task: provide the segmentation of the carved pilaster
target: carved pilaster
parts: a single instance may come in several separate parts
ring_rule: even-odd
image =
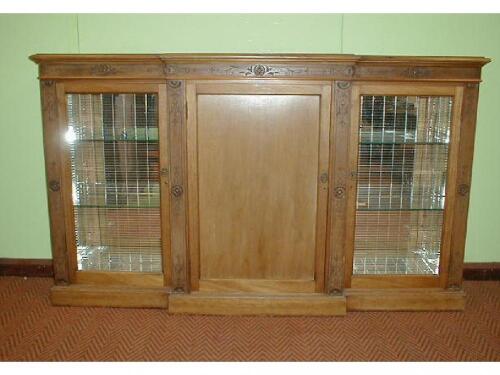
[[[330,189],[330,200],[329,221],[330,225],[329,230],[329,270],[327,282],[327,292],[334,295],[341,295],[344,287],[345,259],[346,225],[347,204],[346,201],[347,187],[350,183],[349,160],[349,143],[351,127],[350,121],[351,111],[351,82],[347,81],[336,81],[334,88],[334,99],[333,136],[331,140],[331,147],[330,151],[332,156],[333,174],[333,183]]]
[[[185,194],[183,194],[186,178],[184,165],[185,165],[186,114],[185,95],[185,82],[177,80],[168,80],[167,86],[168,125],[170,158],[170,179],[172,187],[171,192],[170,217],[171,225],[171,250],[172,272],[172,287],[175,292],[188,292],[187,255],[186,224],[187,220]]]

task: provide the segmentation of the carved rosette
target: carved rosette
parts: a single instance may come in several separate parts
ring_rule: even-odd
[[[458,193],[462,196],[466,196],[470,191],[470,186],[466,184],[460,184],[458,187]]]
[[[167,81],[167,85],[171,88],[176,89],[180,87],[182,83],[183,82],[179,81],[171,80],[172,81]]]
[[[350,87],[351,86],[351,82],[347,81],[338,81],[337,83],[337,87],[341,89],[346,89]]]
[[[346,188],[343,186],[338,186],[334,188],[335,196],[335,197],[339,199],[343,199],[345,195]]]
[[[233,76],[256,77],[278,77],[298,75],[307,73],[307,67],[299,67],[295,68],[283,66],[268,65],[258,64],[248,66],[244,65],[233,65],[228,67],[216,68],[211,69],[211,73],[219,74],[223,74]]]
[[[174,185],[171,190],[173,196],[177,198],[181,196],[183,193],[183,187],[179,185]]]

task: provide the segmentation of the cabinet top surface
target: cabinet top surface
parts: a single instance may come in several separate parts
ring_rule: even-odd
[[[239,54],[223,53],[219,54],[199,53],[170,53],[168,54],[37,54],[30,56],[31,60],[39,64],[44,63],[99,62],[103,61],[112,62],[146,63],[165,62],[222,62],[255,61],[278,62],[320,62],[366,64],[406,64],[439,65],[466,65],[483,66],[492,60],[483,57],[449,56],[387,56],[340,54]]]

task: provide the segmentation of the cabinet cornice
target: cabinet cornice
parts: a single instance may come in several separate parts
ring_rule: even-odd
[[[465,82],[480,81],[480,68],[491,60],[483,57],[425,57],[403,56],[369,56],[326,54],[39,54],[30,56],[30,59],[40,65],[40,79],[153,79],[237,79],[260,78],[270,79],[278,78],[321,79],[333,80],[342,79],[360,80],[435,81],[460,81]]]

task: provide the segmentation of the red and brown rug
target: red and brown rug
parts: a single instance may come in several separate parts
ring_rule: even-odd
[[[470,281],[465,283],[467,302],[465,312],[381,312],[349,313],[344,317],[248,317],[169,315],[165,310],[59,307],[51,307],[48,296],[53,279],[40,278],[0,277],[0,360],[7,361],[267,361],[500,361],[500,281]]]

